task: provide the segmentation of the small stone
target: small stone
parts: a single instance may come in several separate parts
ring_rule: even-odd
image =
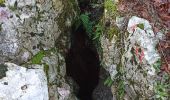
[[[8,82],[4,82],[4,85],[8,85]]]
[[[28,87],[29,86],[25,85],[21,87],[22,90],[26,90]]]

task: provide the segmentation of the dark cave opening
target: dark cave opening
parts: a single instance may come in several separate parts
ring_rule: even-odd
[[[93,100],[92,98],[92,94],[94,90],[98,84],[99,80],[99,76],[100,64],[99,58],[97,52],[91,42],[92,42],[88,37],[84,28],[83,29],[83,25],[81,25],[78,29],[72,32],[71,37],[71,46],[66,56],[66,68],[67,76],[70,76],[79,86],[79,90],[77,96],[80,100]]]
[[[98,85],[100,82],[101,84],[100,73],[100,69],[101,69],[100,65],[99,56],[93,40],[89,38],[87,31],[83,24],[82,25],[77,26],[76,23],[72,25],[71,39],[70,37],[71,45],[65,58],[66,62],[66,70],[67,76],[69,76],[78,84],[79,88],[78,93],[76,93],[77,97],[81,100],[93,100],[93,93]],[[95,8],[94,8],[90,5],[99,2],[97,3],[103,4],[103,0],[78,0],[80,11],[81,9],[81,14],[85,14],[87,11],[89,14],[90,20],[95,21],[93,22],[98,23],[100,18],[103,16],[103,12],[104,10],[103,6]]]

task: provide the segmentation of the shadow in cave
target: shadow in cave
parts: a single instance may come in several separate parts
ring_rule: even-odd
[[[85,30],[82,25],[78,28],[78,29],[72,32],[71,46],[66,57],[66,68],[67,76],[71,76],[75,82],[79,85],[79,90],[77,96],[80,100],[93,100],[92,97],[93,90],[95,89],[98,84],[99,79],[99,75],[100,65],[99,58],[97,52],[92,44],[85,31]]]

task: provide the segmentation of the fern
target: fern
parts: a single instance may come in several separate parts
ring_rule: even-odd
[[[92,38],[93,30],[93,22],[91,22],[89,17],[88,14],[84,14],[80,15],[80,20],[81,20],[83,25],[85,29],[88,34],[89,37]]]

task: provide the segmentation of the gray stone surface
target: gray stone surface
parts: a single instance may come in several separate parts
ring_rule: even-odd
[[[1,79],[0,80],[0,100],[49,100],[48,92],[47,79],[45,74],[43,70],[43,66],[39,65],[32,65],[32,68],[35,68],[33,69],[28,69],[24,67],[16,65],[12,63],[5,63],[6,68],[7,66],[8,71],[6,72],[6,76]]]
[[[66,68],[65,66],[64,55],[68,46],[68,41],[69,41],[68,37],[70,30],[72,24],[77,17],[79,11],[78,4],[76,0],[6,0],[3,2],[4,7],[0,7],[0,63],[10,62],[27,67],[32,68],[31,66],[35,64],[42,65],[44,66],[44,71],[46,75],[48,83],[49,93],[49,100],[75,100],[75,96],[72,93],[72,89],[65,80],[65,74]],[[0,73],[3,78],[6,75]],[[6,72],[3,69],[2,67],[0,71]],[[43,100],[41,99],[35,99],[38,100]]]
[[[159,39],[162,39],[163,35],[160,33],[154,33],[150,22],[144,19],[135,16],[129,17],[129,16],[118,18],[120,17],[114,18],[116,17],[110,14],[111,13],[115,15],[116,11],[109,12],[110,7],[111,9],[111,5],[110,3],[109,8],[105,8],[105,16],[104,23],[108,23],[111,25],[106,26],[105,31],[100,40],[102,45],[101,45],[103,50],[102,55],[103,55],[102,60],[102,64],[107,71],[109,72],[111,77],[114,82],[115,83],[111,86],[114,97],[116,97],[116,92],[117,94],[120,89],[118,88],[119,84],[117,80],[119,80],[123,81],[124,85],[124,90],[126,91],[124,99],[127,100],[140,100],[149,99],[153,98],[154,94],[154,86],[157,81],[156,81],[158,76],[156,72],[156,70],[153,66],[160,58],[160,57],[156,48],[156,44],[157,44]],[[120,30],[121,31],[116,31],[117,26]],[[111,34],[110,38],[106,35]],[[111,0],[106,0],[106,2],[109,1],[113,1]],[[113,3],[114,6],[114,2],[110,2]]]

